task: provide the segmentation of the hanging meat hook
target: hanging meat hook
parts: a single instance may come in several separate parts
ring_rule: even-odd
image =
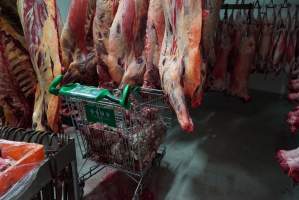
[[[252,23],[252,8],[249,8],[247,11],[247,23],[250,24]]]
[[[256,7],[259,11],[261,9],[261,5],[259,1],[260,0],[256,0],[254,4],[253,4],[255,9]]]
[[[281,8],[289,8],[291,6],[288,1],[289,0],[284,0],[283,5],[282,3]]]
[[[278,10],[277,17],[280,23],[282,23],[279,25],[284,27],[286,25],[283,23],[282,10],[284,8],[283,5],[280,5]]]
[[[296,22],[296,26],[297,25],[298,19],[298,15],[299,5],[297,5],[295,9],[295,13],[294,14]]]
[[[276,6],[273,1],[274,0],[270,0],[270,3],[265,7],[270,8],[275,8]]]
[[[246,22],[247,20],[246,24],[247,22],[246,27],[246,37],[249,37],[250,33],[250,27],[252,20],[251,19],[251,15],[252,9],[251,8],[247,10],[247,17]]]
[[[224,21],[227,21],[228,19],[228,8],[226,6],[224,13]]]

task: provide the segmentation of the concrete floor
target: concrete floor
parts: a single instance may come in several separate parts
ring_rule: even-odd
[[[292,182],[280,169],[275,159],[275,151],[280,148],[293,148],[299,145],[299,139],[290,135],[285,122],[286,113],[290,110],[291,106],[284,98],[273,94],[254,91],[252,95],[253,99],[251,103],[245,104],[235,98],[224,96],[223,94],[211,93],[207,94],[203,106],[191,113],[197,130],[192,134],[187,134],[182,132],[177,124],[169,131],[166,141],[167,152],[160,168],[155,169],[148,182],[144,199],[193,200],[299,200],[299,187],[293,187]],[[111,174],[108,182],[104,178],[107,170],[88,180],[85,187],[86,199],[126,199],[125,194],[132,183],[121,174],[116,172],[111,179]]]

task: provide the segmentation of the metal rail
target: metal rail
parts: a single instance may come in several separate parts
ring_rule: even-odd
[[[253,9],[255,8],[254,4],[250,3],[251,4],[223,4],[221,8],[222,9],[230,10],[237,9],[235,10],[240,9],[238,10],[242,9],[246,9],[245,10],[249,9]]]

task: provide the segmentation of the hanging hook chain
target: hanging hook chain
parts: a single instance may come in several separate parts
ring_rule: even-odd
[[[271,7],[275,7],[273,0],[270,0],[270,4],[267,6]]]
[[[261,7],[259,0],[255,0],[257,1],[254,3],[254,8],[258,8],[260,11]]]
[[[284,0],[283,4],[282,5],[283,8],[288,8],[290,5],[288,1],[289,0]]]

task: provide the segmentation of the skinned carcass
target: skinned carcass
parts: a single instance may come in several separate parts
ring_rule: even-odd
[[[229,18],[229,24],[231,28],[230,33],[230,35],[232,43],[232,48],[229,59],[230,62],[229,63],[230,66],[234,66],[235,65],[236,57],[238,56],[241,43],[242,39],[242,36],[245,34],[246,30],[246,24],[245,26],[246,19],[245,15],[242,12],[242,10],[237,10],[236,14],[234,14],[234,10],[233,10]]]
[[[203,17],[202,38],[203,54],[205,58],[208,65],[214,66],[216,59],[215,38],[219,20],[220,18],[220,14],[221,5],[223,4],[223,0],[208,0],[210,1],[205,1],[206,3],[207,4],[202,7],[206,7],[208,13],[206,17]]]
[[[59,43],[60,27],[61,25],[59,12],[55,0],[18,0],[17,2],[18,10],[24,32],[26,44],[37,78],[38,82],[35,95],[35,101],[33,117],[33,125],[38,130],[42,130],[49,129],[53,131],[59,131],[59,97],[51,95],[48,91],[49,86],[54,77],[61,74],[60,46]]]
[[[289,124],[290,129],[291,133],[296,133],[299,127],[299,107],[295,107],[293,110],[288,113],[287,123]]]
[[[73,82],[81,82],[85,84],[92,85],[97,85],[98,79],[96,69],[97,62],[96,53],[94,49],[93,32],[93,21],[95,13],[96,7],[96,0],[72,0],[69,11],[68,15],[67,20],[63,28],[60,40],[61,45],[62,59],[63,66],[66,73],[63,81],[64,83]]]
[[[147,18],[148,10],[149,0],[120,0],[118,8],[110,30],[108,53],[108,70],[111,77],[113,81],[120,85],[121,88],[125,84],[129,84],[133,85],[138,84],[142,84],[143,80],[143,76],[145,71],[145,61],[144,54],[145,38]]]
[[[248,24],[248,29],[247,27],[248,34],[253,35],[253,36],[255,40],[256,47],[256,51],[258,50],[258,45],[259,47],[261,37],[261,33],[263,26],[262,16],[261,11],[259,8],[258,11],[257,16],[255,16],[253,11],[251,10],[249,10],[247,14],[248,16],[247,22]],[[254,58],[254,62],[252,65],[251,73],[253,73],[257,71],[257,66],[259,63],[258,57],[258,53],[256,52]]]
[[[258,58],[259,62],[258,69],[259,72],[264,72],[268,70],[268,57],[272,40],[273,30],[273,25],[269,18],[268,19],[267,11],[267,9],[263,17],[263,25],[261,33],[260,45],[258,47]]]
[[[296,62],[294,62],[291,67],[290,73],[289,76],[290,80],[289,81],[288,87],[289,91],[288,98],[290,101],[298,102],[299,98],[299,81],[298,77],[299,73],[299,64]]]
[[[297,8],[294,14],[290,20],[288,30],[287,38],[286,43],[285,62],[287,65],[288,63],[290,67],[293,65],[296,60],[296,53],[297,35],[298,29],[296,26],[298,22],[298,10]],[[290,15],[290,11],[288,11],[288,15]]]
[[[97,69],[99,85],[101,87],[110,88],[114,88],[116,87],[112,80],[108,70],[107,62],[108,56],[108,49],[110,29],[111,26],[118,7],[119,0],[97,0],[96,4],[96,8],[95,15],[93,22],[93,36],[94,46],[96,51],[97,61]]]
[[[159,64],[159,70],[162,88],[168,97],[170,102],[176,113],[179,122],[183,130],[191,132],[193,129],[193,123],[188,111],[185,99],[185,96],[191,98],[192,106],[196,107],[201,103],[203,84],[206,71],[202,61],[201,51],[199,47],[201,39],[202,21],[202,4],[201,0],[193,0],[189,1],[179,0],[163,0],[163,8],[164,12],[166,29],[164,35]]]
[[[299,148],[296,149],[287,151],[285,150],[281,150],[277,152],[277,158],[280,165],[283,171],[288,174],[288,176],[292,178],[295,183],[299,183]]]
[[[34,96],[36,85],[36,79],[29,55],[23,44],[24,38],[16,32],[14,28],[3,18],[0,18],[0,105],[3,109],[4,125],[15,127],[20,127],[27,128],[32,126],[32,116],[34,100]]]
[[[255,40],[253,36],[252,35],[248,35],[248,36],[243,37],[241,42],[239,51],[235,63],[231,77],[229,92],[232,96],[237,96],[244,100],[245,102],[250,100],[250,97],[248,93],[248,86],[249,78],[252,67],[251,67],[253,63],[254,59],[255,47]]]
[[[145,50],[146,64],[146,69],[144,77],[143,87],[148,88],[161,88],[161,83],[159,75],[159,70],[158,68],[161,48],[165,30],[165,22],[163,9],[161,0],[150,0],[147,23],[146,34]]]
[[[14,31],[20,35],[23,35],[23,32],[21,23],[18,15],[17,4],[17,0],[1,0],[0,3],[0,12],[1,18],[5,20]]]
[[[232,47],[231,39],[229,35],[229,26],[227,21],[226,20],[221,23],[221,26],[219,34],[219,44],[217,48],[216,49],[216,55],[217,57],[215,65],[214,65],[209,86],[211,90],[219,91],[223,91],[227,89],[229,79],[228,66],[228,60]]]
[[[280,71],[281,69],[281,65],[286,51],[287,39],[287,26],[284,21],[281,15],[281,8],[278,13],[276,27],[274,33],[274,48],[272,54],[272,65],[271,67],[276,73]]]

